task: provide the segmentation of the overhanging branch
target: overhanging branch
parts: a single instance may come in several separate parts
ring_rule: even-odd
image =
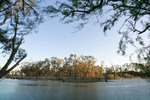
[[[95,6],[88,10],[73,10],[70,12],[78,12],[85,13],[89,14],[96,9],[102,7],[103,3],[103,0],[101,0],[99,4]]]
[[[6,74],[10,72],[12,70],[18,65],[19,65],[19,63],[28,55],[24,55],[20,60],[16,62],[16,64],[11,67],[11,68],[6,71],[7,73]]]

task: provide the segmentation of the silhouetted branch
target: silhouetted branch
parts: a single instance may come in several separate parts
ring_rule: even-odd
[[[22,58],[17,61],[15,65],[14,65],[9,69],[6,71],[6,74],[10,72],[12,70],[18,65],[19,65],[19,63],[28,55],[24,55]]]

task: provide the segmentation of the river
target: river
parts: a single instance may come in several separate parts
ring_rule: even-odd
[[[1,79],[0,82],[0,100],[149,100],[150,98],[150,79],[127,79],[113,80],[110,82],[103,82],[85,83],[81,83],[65,82],[46,80],[27,80],[7,79]]]

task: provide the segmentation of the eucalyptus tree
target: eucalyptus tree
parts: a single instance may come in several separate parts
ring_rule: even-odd
[[[128,47],[130,47],[130,46],[135,48],[133,52],[133,54],[137,55],[138,58],[143,61],[148,61],[146,62],[150,63],[150,43],[149,39],[150,31],[150,0],[68,0],[63,2],[60,0],[58,0],[55,6],[48,6],[45,10],[46,13],[50,14],[50,17],[56,17],[61,16],[61,20],[65,23],[70,23],[74,22],[79,21],[79,29],[81,29],[91,20],[95,19],[96,21],[100,22],[103,27],[103,31],[105,32],[112,29],[112,27],[116,27],[118,22],[120,26],[118,29],[118,33],[122,36],[121,37],[119,44],[119,48],[118,53],[125,55],[127,51]],[[106,18],[102,18],[103,15]]]
[[[21,71],[23,75],[27,76],[31,76],[31,72],[32,74],[31,70],[30,70],[33,64],[30,62],[25,62],[23,63],[22,63],[21,67]],[[32,69],[32,71],[33,71],[33,70]]]
[[[149,64],[136,64],[137,67],[140,68],[140,72],[144,73],[146,77],[148,77],[146,76],[150,77],[150,69]]]
[[[70,54],[70,57],[68,58],[69,68],[70,66],[69,70],[70,76],[72,76],[76,78],[77,76],[77,68],[78,64],[77,55],[75,54]]]
[[[50,72],[50,66],[51,64],[49,59],[47,57],[43,62],[42,67],[43,75],[48,76],[49,76]]]
[[[15,68],[27,55],[26,51],[25,50],[20,48],[21,44],[25,42],[24,37],[26,35],[30,34],[42,21],[42,17],[41,10],[39,5],[39,1],[41,0],[1,0],[0,3],[0,49],[3,55],[8,54],[9,57],[5,65],[1,68],[0,73],[0,78],[1,78]],[[15,64],[11,67],[10,68],[10,64],[14,61],[15,61]]]
[[[64,71],[63,68],[60,67],[64,67],[64,60],[60,59],[56,57],[51,57],[50,63],[51,61],[51,68],[52,66],[51,71],[54,71],[52,72],[56,77],[59,76],[62,72],[60,74],[60,71]],[[67,67],[66,65],[65,67]]]

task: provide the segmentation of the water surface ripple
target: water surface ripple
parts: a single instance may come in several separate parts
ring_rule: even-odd
[[[63,82],[47,80],[26,80],[8,79],[4,79],[0,80],[0,100],[149,100],[150,96],[150,80],[148,79],[129,79],[119,80],[115,80],[111,82],[105,82],[85,83],[79,83]]]

